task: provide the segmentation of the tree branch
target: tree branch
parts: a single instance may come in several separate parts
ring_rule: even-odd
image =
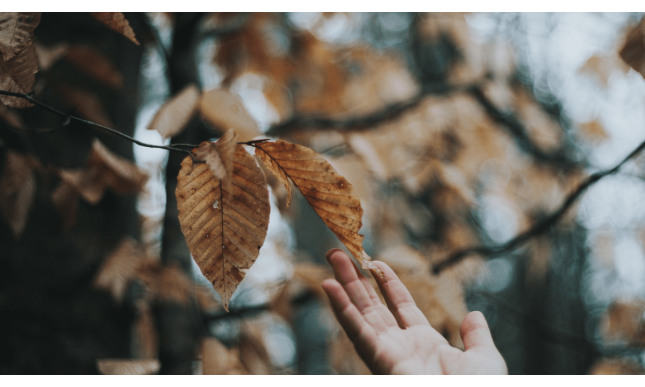
[[[546,152],[535,145],[528,135],[525,127],[519,119],[515,115],[501,111],[488,99],[479,86],[476,86],[470,89],[471,93],[489,115],[498,123],[507,128],[510,133],[514,138],[520,148],[534,157],[539,162],[553,164],[559,166],[563,166],[568,169],[574,165],[574,164],[561,149],[553,152]]]
[[[342,130],[351,129],[356,130],[367,129],[382,122],[400,117],[404,113],[417,106],[427,95],[442,95],[459,92],[468,91],[474,87],[478,87],[481,81],[477,82],[463,85],[452,85],[442,82],[436,82],[424,84],[421,91],[416,95],[408,100],[388,105],[382,109],[364,116],[345,119],[335,119],[323,117],[317,117],[295,116],[284,122],[270,128],[265,132],[269,136],[273,136],[280,137],[288,134],[303,127],[314,128],[320,130]]]
[[[629,343],[626,345],[600,345],[586,338],[586,337],[563,331],[531,316],[520,310],[506,300],[489,292],[477,291],[473,293],[484,297],[511,313],[500,313],[504,318],[509,319],[512,315],[529,323],[532,327],[530,331],[545,340],[553,344],[564,346],[570,349],[579,351],[588,352],[596,355],[605,356],[621,356],[638,354],[642,351],[643,346],[636,343]]]
[[[513,250],[529,240],[533,237],[543,233],[556,223],[585,191],[591,186],[606,176],[614,174],[628,161],[642,152],[645,147],[645,142],[643,142],[613,168],[592,174],[571,193],[566,198],[559,208],[549,215],[536,222],[530,229],[519,234],[505,243],[495,246],[477,246],[464,249],[453,253],[450,257],[434,266],[431,271],[436,275],[447,268],[452,266],[467,257],[474,254],[479,254],[490,258]]]
[[[116,130],[81,118],[70,115],[63,112],[41,102],[33,98],[27,94],[11,92],[2,90],[0,90],[0,95],[4,95],[22,98],[50,112],[66,119],[66,121],[73,120],[102,129],[126,139],[136,144],[144,147],[164,149],[171,151],[174,151],[184,153],[190,156],[194,163],[202,163],[204,162],[194,158],[193,154],[189,151],[171,146],[155,145],[144,143]],[[193,147],[198,147],[197,145],[193,145]]]

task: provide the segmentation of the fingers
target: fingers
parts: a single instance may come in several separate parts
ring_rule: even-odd
[[[399,326],[403,329],[417,325],[429,325],[429,322],[417,306],[406,287],[399,279],[395,272],[386,264],[380,261],[373,261],[376,266],[384,273],[385,281],[375,276],[379,287],[390,310],[396,319]]]
[[[323,289],[326,293],[330,301],[333,310],[336,317],[348,336],[356,345],[357,350],[370,348],[376,342],[376,333],[373,328],[369,325],[356,307],[351,301],[341,284],[335,280],[327,279],[322,284]]]
[[[378,332],[382,331],[389,327],[397,326],[397,322],[393,316],[381,302],[369,281],[358,269],[351,260],[348,255],[338,249],[332,249],[327,254],[327,258],[333,269],[335,277],[344,290],[349,299],[356,307],[370,325]]]
[[[363,282],[359,279],[358,274],[349,257],[342,250],[336,249],[332,249],[327,254],[327,258],[333,269],[336,280],[344,287],[352,303],[361,311],[372,305],[372,300]]]
[[[473,348],[482,347],[495,348],[488,325],[482,313],[478,311],[473,311],[466,315],[460,326],[460,332],[464,346],[466,351]]]

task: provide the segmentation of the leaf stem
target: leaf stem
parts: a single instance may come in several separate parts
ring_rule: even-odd
[[[631,152],[620,162],[612,168],[594,173],[586,179],[573,191],[567,196],[558,209],[535,223],[531,228],[517,235],[513,238],[502,244],[495,246],[475,246],[467,248],[454,252],[446,259],[433,266],[432,271],[434,274],[438,274],[447,268],[454,265],[469,256],[475,254],[479,254],[489,258],[511,251],[520,246],[532,238],[543,233],[560,220],[567,211],[582,195],[588,188],[606,176],[617,173],[626,162],[638,155],[645,149],[645,140]]]

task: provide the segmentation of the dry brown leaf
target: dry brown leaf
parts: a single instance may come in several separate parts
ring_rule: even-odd
[[[545,150],[552,150],[560,146],[562,133],[562,129],[559,123],[548,114],[537,101],[537,100],[526,91],[522,90],[521,92],[516,93],[515,97],[519,116],[525,123],[527,133],[535,143],[536,145]]]
[[[609,340],[618,340],[626,342],[634,342],[645,343],[645,320],[642,318],[645,311],[645,303],[641,302],[632,302],[626,303],[620,302],[616,302],[607,309],[603,318],[603,324],[605,328],[604,333]]]
[[[66,53],[65,59],[79,70],[107,86],[117,90],[123,88],[123,76],[109,58],[108,58],[100,51],[91,47],[76,45],[69,48]]]
[[[39,63],[40,70],[46,71],[47,70],[56,63],[66,54],[69,47],[67,43],[63,42],[52,46],[45,46],[36,42],[35,48]]]
[[[26,128],[23,121],[21,116],[15,111],[8,107],[4,105],[0,105],[0,118],[5,122],[14,128],[22,129]]]
[[[141,263],[137,270],[137,276],[144,284],[152,296],[157,300],[163,302],[174,302],[182,304],[187,304],[194,292],[194,284],[182,271],[178,266],[164,266],[155,260],[149,259]]]
[[[297,65],[292,65],[292,74],[286,73],[291,77],[295,76],[298,86],[297,90],[293,90],[293,100],[297,114],[308,115],[332,115],[344,109],[343,91],[348,80],[346,71],[339,64],[343,53],[333,49],[329,43],[317,38],[314,34],[308,31],[303,31],[294,37],[293,45],[299,48],[296,57]]]
[[[97,359],[97,366],[102,375],[149,375],[156,374],[160,368],[160,362],[156,359]]]
[[[193,83],[185,88],[174,97],[163,105],[155,115],[148,127],[151,130],[157,130],[163,138],[171,138],[181,133],[198,108],[201,94],[198,88]]]
[[[110,119],[108,114],[104,107],[102,102],[97,95],[90,91],[71,87],[61,83],[60,87],[60,91],[63,98],[67,103],[76,109],[81,117],[100,125],[110,128],[116,127]]]
[[[0,89],[6,91],[21,93],[30,93],[35,80],[35,75],[38,71],[38,61],[35,50],[35,46],[32,40],[21,51],[10,60],[6,61],[0,61]],[[22,98],[0,95],[0,102],[10,107],[17,108],[24,108],[33,106],[33,104]]]
[[[582,134],[586,137],[592,140],[600,141],[605,140],[609,138],[609,136],[602,125],[598,120],[594,120],[589,122],[581,124],[580,126]]]
[[[53,191],[51,196],[52,202],[60,214],[63,219],[63,228],[65,231],[69,231],[77,221],[78,209],[78,200],[80,196],[78,192],[73,186],[63,180],[60,185]]]
[[[158,358],[158,336],[154,319],[150,307],[144,298],[143,300],[139,300],[136,305],[137,309],[137,316],[134,324],[133,333],[133,356],[142,359]]]
[[[121,302],[127,286],[130,281],[137,277],[137,269],[145,257],[145,252],[138,242],[128,236],[119,243],[119,244],[110,254],[105,260],[94,281],[93,286],[98,289],[102,289],[109,292],[117,302]]]
[[[93,148],[84,168],[78,169],[60,169],[58,173],[62,180],[73,187],[87,201],[92,204],[96,204],[100,201],[104,194],[106,189],[109,188],[120,194],[127,194],[140,191],[143,187],[148,177],[133,163],[116,155],[103,146],[97,138],[93,144]]]
[[[248,112],[238,97],[233,94],[229,91],[224,89],[214,89],[204,93],[203,94],[200,101],[200,113],[203,118],[212,125],[217,127],[223,131],[233,127],[237,132],[239,141],[245,142],[250,140],[261,134],[255,121]]]
[[[239,348],[227,348],[215,338],[208,337],[203,340],[201,347],[202,367],[202,371],[204,375],[242,375],[248,373],[244,366],[240,360]]]
[[[372,373],[358,354],[352,342],[347,335],[342,329],[339,329],[337,335],[332,342],[330,346],[330,361],[332,366],[337,373],[341,375],[371,375]]]
[[[295,68],[290,54],[275,52],[276,44],[272,26],[279,25],[280,21],[276,14],[266,13],[250,13],[243,29],[218,41],[218,46],[214,61],[218,66],[224,70],[224,78],[222,84],[227,86],[244,73],[254,73],[261,74],[270,83],[268,87],[272,94],[279,94],[279,99],[290,105],[291,101],[287,94],[287,90],[283,85],[288,84],[288,79],[293,75]],[[224,13],[220,13],[211,18],[211,22],[215,22],[219,27],[223,26],[222,19],[228,16]]]
[[[263,334],[267,327],[257,320],[246,320],[244,323],[241,338],[238,346],[240,353],[240,360],[250,375],[266,375],[273,374],[271,360],[264,343]]]
[[[196,158],[205,161],[211,172],[215,178],[220,180],[224,191],[231,192],[232,188],[232,183],[233,161],[237,144],[236,140],[237,138],[236,133],[233,129],[229,129],[216,143],[208,142],[202,142],[199,147],[194,152]]]
[[[308,262],[298,262],[293,265],[293,275],[291,279],[287,281],[285,285],[276,297],[273,299],[271,308],[272,312],[286,320],[293,323],[293,317],[294,307],[292,301],[307,292],[313,292],[323,303],[328,303],[328,299],[321,285],[324,280],[330,278],[334,278],[333,271],[329,265],[325,266]]]
[[[330,229],[348,249],[364,269],[374,271],[382,276],[381,272],[373,263],[362,247],[363,235],[358,233],[362,225],[363,210],[360,204],[360,200],[347,180],[336,172],[334,168],[321,156],[311,149],[303,146],[279,140],[275,142],[265,142],[255,144],[256,149],[255,153],[263,162],[268,169],[283,182],[290,192],[290,188],[286,176],[291,180],[305,197],[307,201]]]
[[[590,375],[642,375],[645,371],[644,369],[631,359],[623,358],[617,358],[613,359],[603,359],[594,364],[589,372]]]
[[[587,73],[596,77],[596,78],[605,88],[608,84],[608,79],[612,69],[611,65],[608,60],[609,59],[596,55],[592,55],[578,71],[581,74]]]
[[[3,61],[9,61],[23,49],[27,45],[31,43],[34,39],[34,30],[40,22],[41,16],[41,12],[0,12],[0,51]]]
[[[645,77],[645,18],[642,18],[638,25],[632,28],[627,34],[626,41],[619,54],[622,59],[635,70]]]
[[[200,286],[196,286],[196,299],[199,307],[202,312],[207,313],[215,313],[221,310],[221,305],[213,294],[211,287]]]
[[[121,34],[129,39],[137,45],[140,44],[135,37],[135,35],[127,20],[121,12],[90,12],[91,15],[97,20],[109,28]]]
[[[34,173],[34,169],[36,165],[36,161],[29,155],[23,155],[9,150],[6,155],[4,166],[0,180],[0,211],[4,219],[8,223],[16,238],[20,237],[25,228],[36,190],[36,181]]]
[[[528,242],[527,246],[529,250],[530,256],[527,267],[526,278],[527,283],[531,285],[542,285],[546,278],[551,262],[552,251],[551,240],[544,237],[535,237]]]
[[[255,153],[262,161],[263,165],[282,183],[287,192],[286,205],[288,207],[290,206],[292,194],[292,188],[287,174],[285,170],[281,168],[277,161],[270,157],[267,153],[259,150],[257,147]]]
[[[221,296],[226,311],[232,294],[245,276],[245,272],[255,261],[264,242],[268,227],[270,208],[266,179],[253,158],[241,145],[236,145],[232,178],[233,183],[231,192],[225,190],[206,164],[194,164],[189,156],[182,161],[176,192],[180,224],[191,253],[202,272]]]

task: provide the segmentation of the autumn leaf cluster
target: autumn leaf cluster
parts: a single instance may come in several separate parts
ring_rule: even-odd
[[[460,250],[501,245],[524,233],[531,235],[509,253],[526,260],[525,283],[538,289],[549,281],[563,236],[580,229],[571,209],[542,231],[534,231],[542,218],[558,211],[564,199],[589,177],[571,145],[575,141],[604,142],[609,136],[599,120],[591,120],[570,131],[557,109],[537,97],[530,82],[521,81],[517,55],[507,43],[474,39],[463,14],[419,14],[408,19],[409,55],[401,55],[400,48],[379,49],[359,42],[342,45],[323,39],[328,23],[357,23],[353,14],[324,14],[306,28],[295,27],[278,14],[215,14],[205,15],[198,29],[216,34],[207,63],[222,79],[210,90],[195,78],[172,90],[145,127],[159,133],[165,148],[182,157],[179,172],[165,177],[176,228],[165,218],[163,235],[150,237],[143,221],[141,240],[182,232],[183,263],[194,261],[220,298],[198,284],[182,268],[163,262],[142,243],[125,236],[101,245],[105,256],[92,277],[92,288],[109,293],[114,303],[121,306],[138,290],[132,325],[132,352],[128,358],[98,360],[97,367],[101,373],[151,374],[162,369],[164,330],[158,310],[170,304],[186,313],[194,308],[205,321],[243,321],[233,344],[211,334],[191,341],[203,374],[264,374],[276,371],[266,343],[267,327],[280,322],[296,329],[298,302],[315,299],[323,316],[331,311],[319,283],[333,275],[299,246],[297,251],[281,250],[268,234],[272,208],[294,224],[306,215],[301,205],[309,205],[334,236],[332,241],[309,219],[304,218],[327,248],[344,246],[366,270],[374,270],[366,250],[393,267],[430,323],[455,346],[462,346],[458,326],[469,309],[467,288],[477,286],[494,255],[484,250],[450,261]],[[0,90],[32,97],[0,95],[0,122],[18,135],[69,131],[71,117],[89,133],[107,128],[125,133],[128,126],[111,112],[116,102],[131,103],[124,90],[129,87],[122,64],[95,46],[78,41],[45,45],[37,38],[40,13],[0,13]],[[77,153],[83,162],[50,164],[26,146],[20,151],[7,147],[0,177],[0,213],[17,242],[26,237],[42,206],[43,185],[52,183],[44,202],[55,210],[66,233],[79,228],[79,213],[117,196],[145,195],[152,174],[134,162],[107,137],[92,136],[87,154],[76,152],[72,145],[59,153]],[[267,293],[268,303],[259,306],[261,317],[245,317],[245,306],[231,300],[264,248],[277,250],[289,269],[289,276]],[[579,71],[606,85],[613,70],[627,71],[627,64],[643,75],[643,21],[629,30],[614,55],[593,55]],[[642,303],[615,301],[601,318],[606,338],[635,344],[643,342]],[[123,13],[94,13],[86,18],[129,45],[155,46],[169,63],[173,53],[152,34],[137,34]],[[338,373],[368,373],[340,327],[331,319],[326,350],[329,365]],[[36,102],[42,97],[54,101],[61,123],[53,128],[34,127],[30,115],[46,114]],[[501,237],[487,232],[485,207],[506,216],[509,231]],[[593,373],[640,372],[639,367],[613,359],[596,363]],[[262,122],[239,90],[252,88],[270,116]],[[80,75],[86,84],[66,81],[60,65]],[[176,16],[160,14],[171,25]],[[210,136],[194,134],[206,127]]]

